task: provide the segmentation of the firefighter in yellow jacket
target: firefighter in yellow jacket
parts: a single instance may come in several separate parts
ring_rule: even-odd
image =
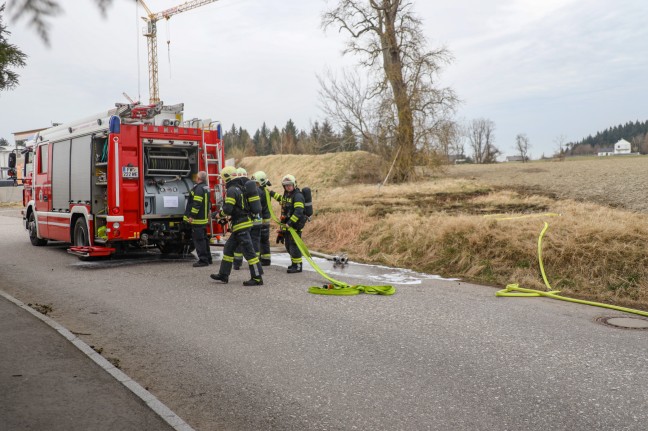
[[[297,233],[301,237],[302,230],[308,218],[304,214],[305,202],[304,195],[298,187],[295,177],[289,173],[282,178],[282,185],[284,189],[283,195],[270,190],[270,196],[281,203],[281,223],[276,242],[280,242],[285,243],[286,249],[290,255],[291,259],[291,265],[287,268],[287,273],[298,273],[302,272],[302,254],[292,236],[288,230],[288,227],[292,227]]]
[[[234,181],[236,168],[227,165],[221,172],[221,177],[226,181],[227,195],[219,216],[231,218],[231,233],[224,246],[222,259],[218,273],[209,275],[212,279],[223,282],[228,283],[234,260],[234,252],[240,244],[243,254],[249,265],[251,279],[242,284],[248,286],[263,285],[262,275],[263,271],[259,260],[254,249],[250,235],[250,231],[253,225],[250,216],[249,204],[243,190],[237,181]]]
[[[191,224],[192,230],[192,237],[198,258],[198,261],[193,264],[194,267],[200,267],[207,266],[212,263],[212,259],[209,242],[206,231],[206,227],[209,219],[209,204],[210,202],[208,185],[206,184],[207,174],[205,171],[198,171],[196,178],[196,183],[190,192],[183,218],[184,222]]]

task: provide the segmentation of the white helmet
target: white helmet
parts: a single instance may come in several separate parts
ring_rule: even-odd
[[[296,187],[297,183],[295,177],[292,175],[290,174],[286,174],[282,179],[282,185],[284,186],[291,185],[294,187]]]
[[[253,180],[257,182],[263,187],[264,187],[268,184],[267,175],[262,171],[257,171],[252,175],[251,180]]]

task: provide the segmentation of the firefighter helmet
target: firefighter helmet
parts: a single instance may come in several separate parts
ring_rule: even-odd
[[[236,176],[239,177],[247,177],[247,172],[245,168],[241,167],[240,167],[236,169]]]
[[[236,176],[236,170],[237,169],[232,166],[226,166],[220,171],[221,179],[222,177],[225,181],[227,183]]]
[[[266,186],[267,184],[267,175],[262,171],[257,171],[252,175],[251,179],[257,182],[262,186]]]
[[[292,175],[290,174],[286,174],[282,179],[282,185],[284,186],[291,185],[294,187],[296,187],[297,183],[295,177]]]

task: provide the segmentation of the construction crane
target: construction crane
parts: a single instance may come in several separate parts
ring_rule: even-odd
[[[144,8],[148,16],[141,18],[148,23],[143,36],[147,36],[148,54],[149,82],[149,92],[150,104],[155,104],[159,103],[158,72],[157,47],[157,22],[163,18],[168,20],[172,16],[216,1],[218,0],[198,0],[188,1],[182,4],[157,13],[152,12],[143,0],[138,1]]]

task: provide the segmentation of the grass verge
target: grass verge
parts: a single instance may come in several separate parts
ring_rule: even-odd
[[[316,216],[306,229],[304,239],[311,248],[332,254],[346,251],[352,260],[385,264],[501,287],[511,283],[518,283],[523,287],[546,290],[540,271],[537,249],[539,236],[546,220],[550,226],[544,237],[542,253],[545,270],[551,286],[566,296],[648,310],[648,257],[645,252],[645,245],[648,241],[648,230],[643,215],[593,204],[518,193],[514,191],[494,188],[463,180],[441,180],[436,182],[382,187],[379,191],[375,186],[356,186],[323,190],[316,202]],[[489,217],[496,214],[509,216],[524,215],[528,217],[505,220]],[[557,213],[561,216],[537,216],[546,213]]]

